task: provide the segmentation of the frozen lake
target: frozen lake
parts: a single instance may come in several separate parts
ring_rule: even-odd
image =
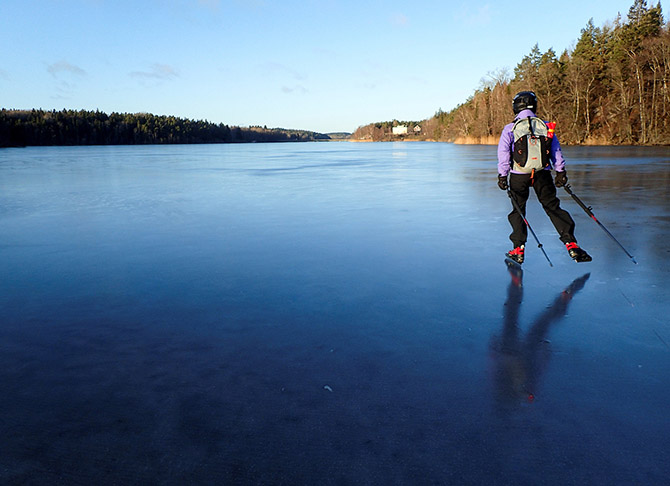
[[[527,217],[555,266],[551,268],[531,238],[522,275],[507,270],[503,253],[510,249],[507,195],[496,187],[495,147],[424,143],[309,143],[281,144],[1,149],[0,163],[0,482],[6,484],[612,484],[666,484],[670,473],[670,154],[669,148],[564,148],[571,187],[635,258],[638,266],[560,189],[558,195],[577,223],[576,236],[594,262],[574,264],[532,193]]]

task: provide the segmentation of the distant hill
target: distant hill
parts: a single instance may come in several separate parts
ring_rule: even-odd
[[[329,139],[334,141],[343,140],[349,140],[352,134],[349,132],[330,132],[326,134],[329,138]]]
[[[100,111],[68,110],[57,111],[29,110],[11,110],[1,109],[0,114],[0,147],[19,146],[88,145],[163,144],[220,143],[280,142],[328,141],[337,137],[311,131],[261,127],[238,127],[198,120],[192,120],[170,116],[160,116],[144,113],[129,114],[113,113],[109,115]]]

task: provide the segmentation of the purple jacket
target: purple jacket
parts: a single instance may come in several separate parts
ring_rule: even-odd
[[[504,127],[501,135],[498,147],[498,171],[499,175],[506,176],[510,173],[519,173],[521,172],[511,170],[514,139],[512,129],[513,131],[514,121]],[[565,161],[563,157],[559,141],[556,135],[553,136],[550,151],[550,159],[554,169],[558,172],[565,171]],[[533,111],[527,109],[522,111],[515,117],[515,121],[521,118],[525,118],[529,116],[536,116]],[[544,169],[551,170],[551,166]]]

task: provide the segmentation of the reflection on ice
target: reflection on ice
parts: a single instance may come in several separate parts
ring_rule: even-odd
[[[547,364],[550,355],[547,338],[551,326],[559,321],[566,315],[568,306],[575,294],[583,288],[590,275],[588,273],[576,279],[561,292],[550,306],[535,319],[524,337],[520,329],[519,316],[523,295],[523,270],[515,263],[507,262],[509,273],[511,278],[503,311],[504,316],[502,334],[491,339],[491,347],[495,364],[494,379],[496,400],[502,406],[516,405],[524,401],[532,402],[536,396],[539,379]]]

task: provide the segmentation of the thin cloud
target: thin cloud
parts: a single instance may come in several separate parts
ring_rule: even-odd
[[[298,81],[302,81],[306,79],[306,76],[295,70],[283,64],[275,62],[270,61],[265,63],[261,65],[262,70],[267,74],[274,74],[287,75]]]
[[[70,63],[66,60],[62,60],[47,66],[47,71],[54,79],[54,87],[55,93],[51,95],[51,99],[62,100],[67,100],[71,99],[77,90],[76,78],[81,78],[87,75],[86,71],[80,67]]]
[[[359,71],[362,76],[367,77],[384,77],[388,76],[389,68],[385,65],[374,60],[366,59],[363,63]]]
[[[282,86],[281,91],[286,94],[307,94],[308,90],[303,86],[301,85],[297,85],[292,87],[286,86]]]
[[[56,78],[63,74],[70,74],[78,76],[86,76],[86,71],[79,67],[68,62],[64,60],[62,60],[48,66],[47,65],[47,70],[52,76]]]
[[[473,10],[470,5],[462,8],[457,16],[457,20],[471,26],[485,26],[490,24],[492,19],[491,5],[487,3]]]
[[[312,50],[314,54],[321,56],[332,58],[340,57],[341,52],[333,49],[330,49],[321,47],[317,47]]]
[[[391,24],[396,27],[407,27],[409,23],[409,20],[407,16],[401,13],[397,13],[393,15],[392,16],[390,20]]]
[[[71,100],[77,88],[76,84],[68,82],[64,80],[61,80],[56,83],[55,88],[55,94],[51,95],[51,99],[58,100]]]
[[[177,69],[168,65],[155,63],[148,71],[134,71],[130,73],[130,76],[136,78],[152,80],[171,80],[180,76]]]

